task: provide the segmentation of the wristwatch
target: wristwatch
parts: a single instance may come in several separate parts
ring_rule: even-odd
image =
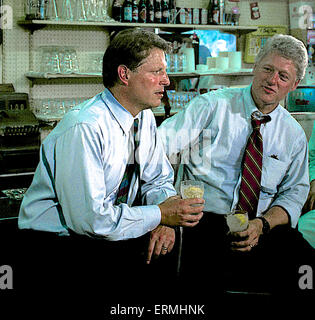
[[[270,225],[268,221],[263,217],[261,216],[262,217],[258,217],[256,218],[261,220],[263,225],[262,227],[262,231],[264,235],[269,233],[270,231]]]

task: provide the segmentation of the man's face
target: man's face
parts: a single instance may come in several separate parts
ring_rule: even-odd
[[[150,54],[135,71],[128,70],[129,79],[128,80],[128,99],[139,111],[150,108],[154,108],[159,106],[164,93],[164,87],[169,86],[170,82],[166,72],[166,63],[164,51],[157,48],[152,49]]]
[[[296,88],[299,82],[296,78],[296,70],[292,61],[285,58],[276,53],[269,53],[254,69],[254,77],[252,85],[252,90],[251,92],[254,100],[258,108],[263,112],[271,112],[288,93]]]

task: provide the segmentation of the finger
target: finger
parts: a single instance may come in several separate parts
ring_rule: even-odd
[[[198,213],[200,214],[188,214],[183,216],[183,222],[196,222],[200,220],[203,216],[203,212]]]
[[[190,199],[186,199],[184,200],[186,205],[188,206],[197,205],[204,205],[205,201],[204,199],[200,198],[188,198]]]
[[[148,264],[150,264],[152,257],[154,251],[155,245],[156,240],[152,240],[152,238],[149,243],[146,262]]]
[[[240,232],[236,232],[237,236],[240,238],[245,238],[250,236],[250,234],[248,230],[247,230]]]
[[[247,252],[251,251],[252,248],[249,246],[247,246],[245,247],[240,248],[236,247],[232,247],[231,249],[232,251],[243,252]]]
[[[165,253],[162,251],[166,251],[167,254],[167,251],[166,250],[162,250],[162,249],[164,246],[164,242],[160,241],[156,241],[155,245],[154,256],[156,256],[156,257],[160,255],[161,253]],[[168,247],[166,246],[165,246],[166,248]]]
[[[231,246],[234,248],[244,248],[248,246],[249,246],[249,242],[247,241],[233,241],[232,243],[231,241]]]
[[[258,242],[258,236],[256,234],[250,233],[244,237],[243,236],[241,240],[237,240],[231,243],[233,245],[241,247],[245,247],[255,243]]]
[[[181,225],[184,227],[192,227],[196,226],[199,222],[200,221],[192,222],[186,221],[188,222],[183,222]]]
[[[173,249],[175,242],[171,242],[168,247],[168,252],[171,252]]]
[[[235,241],[231,242],[231,244],[233,247],[237,247],[241,248],[244,247],[242,248],[249,246],[253,241],[253,239],[246,238],[248,239],[241,241]]]

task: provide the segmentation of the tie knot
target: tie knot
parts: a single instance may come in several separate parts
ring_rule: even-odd
[[[251,120],[252,126],[254,130],[259,130],[261,125],[262,124],[266,123],[270,121],[271,121],[271,117],[269,115],[263,116],[259,116],[259,119],[254,112],[251,116]]]

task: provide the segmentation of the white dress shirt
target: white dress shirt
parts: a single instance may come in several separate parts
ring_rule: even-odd
[[[241,168],[243,156],[248,138],[252,131],[251,114],[258,110],[252,98],[250,86],[246,88],[230,88],[209,92],[193,99],[184,110],[163,122],[159,130],[166,152],[172,164],[177,162],[180,154],[180,165],[176,186],[181,179],[202,180],[205,184],[205,211],[221,214],[225,214],[234,209],[238,202],[238,196],[241,180]],[[291,115],[279,104],[269,115],[272,121],[262,125],[260,129],[263,139],[263,163],[260,194],[257,212],[257,216],[261,215],[272,206],[281,206],[287,211],[291,219],[291,225],[295,227],[299,217],[301,209],[307,197],[309,188],[307,155],[308,151],[307,140],[303,129]]]
[[[138,130],[140,142],[139,149],[142,202],[144,206],[128,206],[136,197],[139,181],[133,176],[126,204],[115,205],[118,189],[124,173],[126,164],[130,161],[134,142],[132,128],[134,120],[133,116],[115,99],[108,89],[104,91],[93,98],[71,109],[43,142],[41,149],[41,157],[32,184],[24,196],[19,215],[19,228],[40,230],[68,234],[67,230],[62,226],[57,210],[57,202],[52,182],[45,166],[42,151],[46,157],[52,173],[58,200],[61,205],[66,226],[77,233],[95,236],[102,236],[110,240],[120,240],[139,237],[155,228],[160,223],[161,215],[160,210],[157,205],[169,197],[176,194],[173,184],[173,170],[163,150],[163,146],[156,133],[155,119],[151,110],[144,110],[138,116],[140,120]]]

